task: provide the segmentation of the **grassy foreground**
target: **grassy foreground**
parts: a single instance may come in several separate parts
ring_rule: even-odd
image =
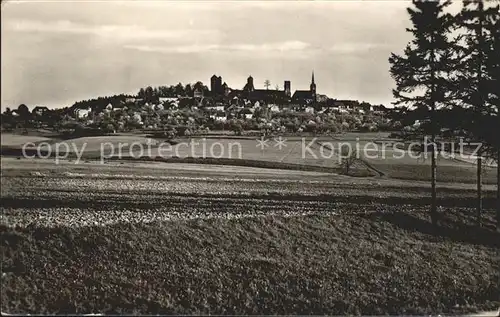
[[[81,228],[48,228],[34,227],[22,229],[0,226],[2,245],[2,313],[101,313],[250,314],[422,314],[497,309],[500,302],[500,237],[487,227],[478,232],[468,228],[463,214],[448,215],[438,233],[432,232],[425,215],[402,211],[398,213],[378,213],[344,216],[261,217],[227,220],[219,219],[87,227]],[[486,215],[486,224],[493,215]]]

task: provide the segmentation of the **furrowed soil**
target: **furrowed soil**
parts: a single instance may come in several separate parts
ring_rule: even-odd
[[[500,302],[500,237],[494,230],[494,188],[486,186],[485,210],[482,229],[474,226],[474,185],[449,183],[439,191],[439,210],[443,216],[438,231],[431,227],[427,217],[429,191],[426,183],[370,178],[359,178],[316,172],[271,170],[234,167],[132,163],[99,165],[92,163],[55,165],[35,160],[2,159],[2,216],[0,228],[2,253],[1,310],[6,313],[50,313],[81,314],[91,313],[192,314],[418,314],[461,313],[499,308]]]

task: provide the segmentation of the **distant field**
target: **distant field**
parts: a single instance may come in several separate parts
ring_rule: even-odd
[[[379,157],[377,158],[365,158],[365,160],[375,168],[385,173],[388,177],[412,180],[431,180],[431,161],[430,156],[426,158],[422,156],[418,158],[412,158],[408,155],[401,159],[393,157],[394,151],[388,150],[386,153],[386,158]],[[467,162],[449,158],[437,157],[437,182],[476,182],[477,168],[476,164],[472,162]],[[497,184],[496,168],[485,166],[483,168],[483,183]]]
[[[382,173],[387,177],[411,180],[430,180],[431,176],[430,164],[431,164],[430,156],[427,157],[414,153],[396,151],[388,144],[384,149],[381,143],[374,143],[374,145],[366,146],[370,142],[364,141],[341,140],[336,141],[322,140],[320,143],[332,145],[335,153],[340,153],[349,149],[349,145],[352,150],[358,149],[358,156],[376,170]],[[459,182],[472,183],[476,182],[476,166],[475,161],[471,160],[467,161],[442,157],[438,157],[437,162],[437,182]],[[483,183],[496,184],[497,180],[496,171],[496,167],[490,166],[484,166],[483,171]]]
[[[132,144],[143,146],[145,147],[149,144],[155,144],[155,139],[134,135],[114,135],[112,136],[106,136],[84,137],[67,140],[50,144],[50,149],[54,150],[57,146],[62,152],[69,148],[69,152],[82,151],[87,155],[99,155],[102,148],[102,153],[107,154],[116,152],[117,154],[120,153],[120,148],[123,153],[129,152]],[[47,150],[49,146],[41,147],[42,150]]]
[[[335,157],[331,158],[315,158],[309,155],[303,155],[302,144],[302,140],[287,140],[280,150],[277,144],[272,138],[267,142],[267,146],[261,149],[256,139],[244,139],[240,140],[226,139],[192,139],[191,141],[200,143],[194,149],[194,151],[186,146],[179,147],[178,155],[182,157],[189,156],[195,156],[199,157],[204,155],[209,156],[219,156],[227,158],[238,158],[252,160],[257,160],[297,164],[322,166],[327,167],[339,167],[339,160]],[[314,151],[318,151],[319,145],[314,143],[311,147]],[[190,140],[184,139],[180,142],[190,142]],[[305,142],[308,144],[310,139]]]
[[[381,162],[370,162],[373,167],[385,173],[388,177],[409,180],[424,180],[429,181],[431,178],[430,164],[428,162],[424,164],[393,164]],[[440,165],[438,162],[437,171],[437,182],[444,182],[476,183],[476,179],[477,171],[476,166],[472,165],[466,166],[459,163],[456,165]],[[489,167],[485,167],[483,170],[483,183],[488,184],[496,184],[497,182],[496,169]]]
[[[389,133],[359,133],[351,132],[335,136],[305,137],[296,136],[284,137],[285,143],[280,147],[274,138],[269,138],[264,148],[260,148],[256,137],[216,136],[185,138],[176,139],[173,143],[136,134],[76,138],[63,141],[51,140],[44,137],[2,134],[2,147],[19,147],[26,142],[49,142],[53,153],[57,147],[63,154],[67,149],[73,156],[77,153],[82,153],[84,158],[90,159],[100,158],[101,154],[106,158],[115,157],[128,158],[132,157],[148,159],[153,158],[162,158],[174,162],[213,164],[243,165],[247,164],[254,167],[309,168],[329,169],[341,173],[341,156],[346,154],[347,146],[359,150],[358,157],[362,160],[355,163],[353,168],[358,176],[374,176],[380,174],[386,177],[413,180],[430,180],[430,159],[410,157],[407,151],[401,158],[401,153],[388,146],[382,149],[382,142],[391,142],[388,138]],[[476,179],[476,167],[474,161],[438,158],[438,182],[457,182],[474,183]],[[492,184],[496,182],[496,170],[492,167],[484,167],[484,183]],[[366,152],[362,151],[369,142],[376,146],[378,150]],[[42,146],[41,150],[48,150],[50,146]],[[20,151],[12,150],[13,155]],[[7,152],[3,148],[2,153]]]
[[[26,143],[31,142],[35,143],[37,142],[46,141],[50,141],[50,138],[39,136],[24,135],[5,133],[1,133],[1,145],[4,146],[21,146]]]

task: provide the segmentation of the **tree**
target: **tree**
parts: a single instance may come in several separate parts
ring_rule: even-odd
[[[1,114],[1,118],[0,123],[1,124],[3,128],[11,129],[12,127],[13,121],[13,117],[11,109],[8,106],[5,111]]]
[[[159,85],[158,90],[159,97],[168,97],[168,92],[167,94],[168,87],[164,86],[160,86]]]
[[[185,87],[185,94],[186,96],[191,97],[193,96],[193,90],[190,84],[187,84]]]
[[[24,128],[26,133],[29,124],[29,120],[31,116],[31,112],[30,112],[28,107],[24,104],[20,104],[17,110],[17,112],[20,118],[24,123]]]
[[[242,125],[240,121],[234,120],[235,121],[231,122],[231,126],[230,127],[233,132],[237,135],[242,135],[243,131],[243,129]]]
[[[490,93],[487,88],[487,84],[490,80],[487,68],[486,55],[490,50],[492,32],[488,32],[488,26],[491,26],[498,17],[499,8],[489,7],[485,7],[485,3],[480,0],[464,0],[462,10],[457,16],[457,25],[464,30],[463,41],[462,46],[458,48],[459,54],[462,58],[459,69],[460,69],[456,82],[455,89],[460,101],[458,107],[469,109],[471,111],[465,111],[458,109],[458,113],[466,116],[465,120],[461,118],[459,124],[455,127],[462,131],[466,131],[468,139],[475,141],[481,141],[491,132],[483,130],[488,126],[486,117],[490,115],[491,105],[488,99]],[[477,224],[481,227],[482,199],[482,164],[483,148],[481,148],[477,157]],[[465,127],[462,123],[466,123]]]
[[[185,98],[183,98],[179,100],[179,104],[178,105],[179,109],[184,109],[189,108],[193,105],[193,101],[189,99]]]
[[[204,85],[201,81],[199,81],[195,83],[193,87],[193,91],[197,89],[202,90],[204,95],[206,96],[209,95],[210,91],[208,87]]]
[[[489,44],[486,56],[486,69],[489,79],[486,84],[485,90],[488,90],[488,101],[490,105],[489,109],[488,124],[489,131],[488,138],[484,138],[490,145],[497,162],[497,231],[500,231],[500,90],[497,88],[500,87],[500,12],[499,14],[500,8],[497,6],[497,13],[494,21],[486,26],[491,35],[489,38]]]
[[[346,153],[342,153],[341,166],[343,167],[345,175],[349,175],[354,164],[358,159],[359,155],[356,149],[353,150],[349,149],[350,150]],[[348,154],[347,155],[347,156],[344,155]]]
[[[265,88],[268,89],[270,89],[268,88],[272,85],[271,84],[270,80],[266,79],[264,83]]]
[[[149,103],[153,101],[154,99],[154,90],[151,86],[147,86],[145,90],[145,95],[144,97],[145,101]]]
[[[448,39],[453,20],[450,14],[444,13],[444,9],[451,4],[449,0],[443,2],[435,1],[422,1],[412,0],[414,8],[407,8],[413,27],[406,30],[413,35],[413,40],[407,45],[402,56],[392,53],[389,59],[391,76],[396,81],[396,89],[392,90],[396,100],[395,105],[400,106],[421,107],[425,109],[423,119],[427,119],[430,123],[428,131],[423,132],[431,135],[431,189],[432,198],[430,215],[433,225],[437,225],[438,219],[436,200],[436,136],[438,132],[435,116],[436,108],[447,104],[449,93],[449,87],[447,75],[451,71],[450,67],[453,54],[452,44]]]
[[[178,83],[175,87],[175,94],[178,96],[184,96],[185,94],[184,85],[183,87],[182,83]]]
[[[200,81],[196,82],[193,86],[193,90],[198,89],[199,89],[203,90],[204,88],[204,86],[202,82]]]
[[[144,88],[140,88],[140,89],[137,95],[138,97],[139,98],[143,98],[141,99],[145,98],[146,94]]]
[[[24,104],[20,104],[17,110],[19,116],[24,117],[25,117],[29,116],[30,112],[28,107]]]

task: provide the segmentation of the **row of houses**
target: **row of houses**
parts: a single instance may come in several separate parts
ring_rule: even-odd
[[[210,117],[222,121],[223,113],[232,115],[239,112],[244,117],[251,118],[255,110],[264,106],[268,112],[275,113],[285,111],[301,112],[314,114],[333,113],[340,113],[365,114],[370,112],[380,116],[387,110],[383,105],[373,106],[367,103],[360,103],[356,101],[346,100],[330,100],[326,102],[314,105],[294,104],[285,105],[273,104],[267,104],[261,101],[252,102],[251,100],[235,98],[228,103],[220,102],[208,102],[199,106],[193,105],[188,108],[193,111],[203,111],[209,114]],[[136,110],[143,109],[149,109],[152,111],[159,111],[167,109],[174,113],[181,110],[180,105],[181,98],[161,98],[159,103],[146,103],[141,106],[136,106]],[[75,117],[81,119],[90,117],[93,111],[90,107],[86,109],[75,109]],[[127,108],[127,103],[121,103],[113,106],[110,102],[103,110],[105,112],[110,112],[122,109]],[[128,104],[135,105],[139,100],[128,100]]]

